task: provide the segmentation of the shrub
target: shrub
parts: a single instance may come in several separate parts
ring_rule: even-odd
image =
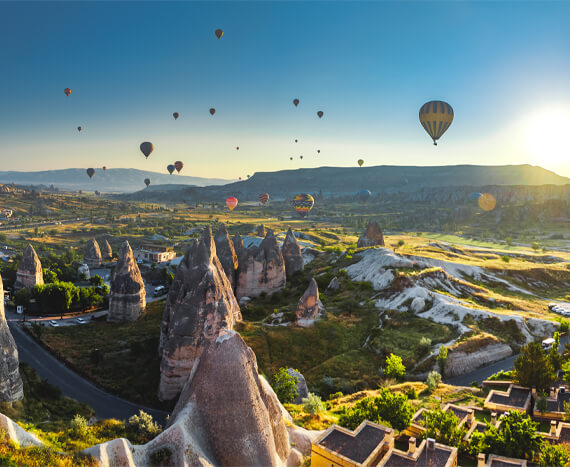
[[[433,411],[428,411],[424,412],[425,416],[424,425],[426,429],[426,437],[433,438],[438,442],[451,446],[456,447],[460,444],[467,431],[466,425],[459,427],[459,419],[451,410],[445,412],[440,408]]]
[[[425,383],[428,387],[428,391],[431,393],[435,391],[441,382],[442,378],[441,379],[441,374],[434,370],[430,372],[427,378]]]
[[[410,400],[414,400],[418,398],[417,392],[415,388],[414,387],[410,387],[406,392],[406,397]]]
[[[503,255],[502,257],[501,255],[501,260],[506,263],[509,263],[510,261],[510,257],[505,255]]]
[[[423,336],[420,340],[418,344],[418,350],[422,353],[420,354],[425,354],[429,352],[430,351],[432,346],[432,342],[430,338]]]
[[[89,431],[88,421],[82,416],[78,414],[76,414],[70,423],[70,434],[72,438],[79,439],[84,439],[88,435]]]
[[[402,362],[402,358],[392,353],[386,358],[386,364],[385,368],[384,373],[386,377],[391,378],[401,379],[405,375],[406,369]]]
[[[160,433],[162,429],[160,425],[154,421],[152,416],[142,410],[139,410],[139,414],[131,416],[128,420],[127,424],[127,428],[133,431],[138,434],[144,439],[150,440]]]
[[[340,391],[333,393],[329,395],[329,400],[330,400],[343,397],[345,395]]]
[[[560,323],[559,332],[564,333],[568,332],[570,326],[569,325],[569,321],[564,319],[560,319]]]
[[[325,410],[324,404],[319,396],[313,393],[309,393],[307,398],[303,398],[302,401],[303,407],[305,411],[312,415],[318,414],[324,412]]]
[[[448,352],[447,348],[443,345],[441,345],[437,359],[437,362],[439,366],[441,375],[445,375],[445,369],[447,362]]]
[[[539,459],[538,465],[541,467],[565,467],[570,461],[570,454],[567,449],[564,445],[552,445],[548,443],[545,443],[542,449]]]
[[[298,380],[296,377],[291,375],[283,367],[278,370],[278,372],[273,376],[271,384],[277,396],[282,403],[292,403],[298,396],[297,384]]]

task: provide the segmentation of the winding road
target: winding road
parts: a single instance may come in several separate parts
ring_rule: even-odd
[[[9,326],[18,348],[19,360],[26,363],[36,370],[40,377],[47,380],[51,384],[60,388],[63,394],[81,402],[85,402],[93,408],[97,417],[102,419],[113,418],[121,420],[126,419],[142,410],[152,415],[155,420],[164,425],[168,413],[163,411],[149,408],[126,400],[108,393],[97,387],[71,370],[26,334],[17,323],[8,321]]]

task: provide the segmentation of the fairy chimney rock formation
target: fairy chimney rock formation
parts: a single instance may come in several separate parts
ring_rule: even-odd
[[[102,257],[99,245],[94,237],[88,241],[85,249],[84,258],[84,263],[88,265],[89,268],[97,268],[101,266],[102,261]]]
[[[4,305],[4,294],[2,278],[0,276],[0,402],[11,402],[23,399],[23,386],[19,371],[18,351],[14,340],[12,336],[5,318]]]
[[[381,229],[377,222],[370,222],[367,226],[366,230],[359,238],[357,244],[357,248],[366,247],[381,246],[385,246],[383,234]]]
[[[216,233],[214,239],[217,256],[223,268],[233,290],[235,287],[235,282],[238,265],[238,258],[234,247],[234,243],[230,237],[228,232],[224,224],[222,224]]]
[[[286,273],[287,277],[291,277],[295,272],[304,269],[304,263],[301,249],[291,228],[289,228],[281,249],[285,264]]]
[[[109,300],[109,313],[107,319],[110,322],[129,322],[137,320],[141,315],[146,305],[146,295],[145,286],[139,269],[132,250],[128,241],[124,241],[119,251],[119,256],[112,281]]]
[[[17,272],[16,281],[14,285],[14,290],[17,291],[23,288],[31,288],[37,285],[44,284],[42,267],[39,259],[34,249],[29,243],[23,254],[23,256],[19,264]]]
[[[228,279],[217,256],[215,243],[209,227],[204,230],[203,237],[192,245],[187,251],[177,270],[176,276],[171,286],[166,302],[162,320],[159,352],[161,356],[159,395],[160,400],[172,400],[180,393],[196,361],[208,345],[216,339],[223,328],[232,329],[235,323],[241,319],[241,312]]]
[[[262,293],[271,294],[284,288],[286,283],[285,263],[280,249],[276,239],[272,231],[269,231],[262,242],[258,247],[253,246],[247,249],[242,246],[238,247],[238,270],[236,290],[236,295],[238,299],[245,296],[252,297],[257,297]]]
[[[308,287],[298,302],[296,313],[297,319],[296,321],[299,326],[304,327],[308,327],[314,324],[314,321],[324,314],[325,310],[319,298],[319,294],[317,282],[312,278]]]
[[[105,240],[101,243],[100,247],[101,255],[103,260],[108,260],[112,258],[112,249],[110,245],[107,240]]]

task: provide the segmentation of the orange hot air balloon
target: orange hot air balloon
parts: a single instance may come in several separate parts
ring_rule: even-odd
[[[183,162],[181,161],[176,161],[174,164],[174,166],[178,173],[180,173],[180,172],[184,166]]]
[[[422,126],[432,139],[434,144],[437,145],[437,141],[447,130],[453,121],[454,117],[454,112],[452,107],[448,103],[441,101],[429,101],[420,108],[419,115],[419,119]]]
[[[216,110],[215,108],[210,108],[209,111],[212,116],[215,114]]]
[[[230,211],[233,211],[235,207],[236,207],[238,203],[238,199],[235,197],[229,197],[225,199],[226,203],[226,204]]]
[[[106,165],[105,167],[104,165],[102,168],[103,171],[106,171],[107,169]]]
[[[293,99],[293,103],[295,106],[296,107],[298,106],[300,102],[298,98],[294,98],[296,99]]]
[[[269,198],[269,194],[265,193],[261,194],[260,193],[259,198],[260,202],[264,205],[268,202]]]
[[[86,171],[86,172],[90,179],[91,178],[92,178],[95,173],[95,170],[92,168],[88,168]]]
[[[221,29],[217,29],[215,32],[216,37],[219,39],[221,39],[224,33],[225,32]]]
[[[322,118],[324,114],[324,112],[322,111],[318,111],[317,114],[319,118]]]
[[[71,89],[69,88],[65,88],[64,91],[65,95],[68,96],[71,94]]]
[[[141,151],[145,156],[147,159],[152,152],[153,152],[154,148],[153,144],[150,142],[144,142],[140,144],[140,149]]]
[[[173,116],[175,120],[178,119],[180,114],[178,112],[175,112],[174,111]]]

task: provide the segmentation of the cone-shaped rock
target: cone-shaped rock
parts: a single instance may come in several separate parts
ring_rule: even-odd
[[[87,264],[89,268],[96,268],[101,266],[102,261],[102,257],[99,245],[94,237],[87,242],[85,249],[84,256],[84,263]]]
[[[146,304],[146,293],[144,283],[132,250],[128,241],[124,241],[119,251],[119,256],[112,281],[109,300],[109,312],[107,320],[111,322],[128,322],[137,320],[140,316],[145,308]]]
[[[12,402],[23,398],[23,386],[19,371],[18,351],[14,340],[12,336],[5,318],[4,305],[4,294],[2,278],[0,276],[0,402]]]
[[[291,277],[295,272],[304,269],[304,263],[301,249],[291,228],[289,228],[282,246],[282,254],[285,262],[285,266],[287,277]]]
[[[235,282],[238,265],[238,258],[234,248],[234,244],[224,224],[221,225],[216,233],[214,238],[217,256],[224,270],[232,288],[232,291],[235,287]]]
[[[299,301],[297,307],[296,313],[297,319],[297,323],[299,326],[306,327],[311,326],[315,320],[322,316],[325,310],[319,298],[318,286],[314,278],[312,278],[308,287]]]
[[[284,288],[286,283],[285,265],[283,256],[273,233],[269,231],[264,239],[258,247],[253,246],[247,249],[242,247],[238,248],[238,272],[236,290],[236,295],[238,299],[245,296],[252,297],[257,297],[263,292],[271,294]]]
[[[159,352],[161,356],[159,396],[160,400],[171,400],[179,394],[195,362],[208,344],[216,339],[223,328],[232,329],[236,321],[241,320],[241,312],[227,277],[216,254],[216,249],[210,228],[204,230],[203,237],[192,245],[187,251],[177,270],[176,276],[171,286],[163,315]]]
[[[37,285],[44,284],[42,267],[39,259],[34,249],[29,243],[23,254],[23,256],[19,264],[17,272],[16,281],[14,285],[14,290],[17,291],[23,288],[31,288]]]
[[[110,245],[107,240],[104,240],[100,245],[100,249],[102,258],[103,260],[107,260],[112,258],[112,249]]]
[[[359,238],[357,244],[358,248],[364,247],[381,246],[385,246],[383,234],[381,229],[377,222],[370,222],[367,226],[366,230]]]

